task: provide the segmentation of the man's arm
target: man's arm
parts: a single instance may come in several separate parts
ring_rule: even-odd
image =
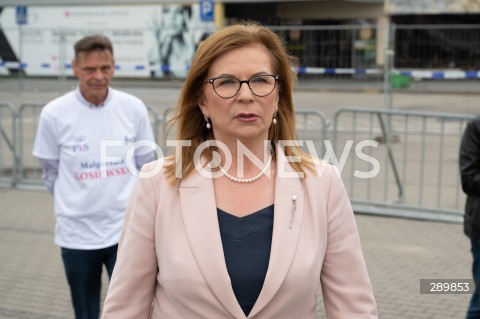
[[[53,197],[54,193],[54,185],[58,175],[58,171],[59,161],[50,159],[37,158],[42,170],[42,179],[44,184],[52,195]]]
[[[461,144],[459,158],[459,163],[461,176],[462,188],[467,195],[480,196],[480,118],[477,118],[470,122],[465,129],[462,139]]]

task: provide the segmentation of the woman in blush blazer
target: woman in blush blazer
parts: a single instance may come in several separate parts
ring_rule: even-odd
[[[103,319],[143,318],[170,319],[182,318],[187,319],[316,319],[316,293],[321,286],[327,317],[336,319],[377,318],[376,305],[362,252],[353,212],[338,171],[334,166],[318,161],[302,151],[295,143],[295,117],[292,94],[294,58],[288,55],[277,35],[266,28],[253,23],[228,27],[215,33],[202,43],[194,58],[177,106],[176,126],[178,142],[175,155],[144,166],[128,206],[116,264],[103,309]]]

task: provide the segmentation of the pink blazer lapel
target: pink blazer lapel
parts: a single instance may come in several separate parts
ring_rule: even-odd
[[[204,277],[214,294],[221,303],[231,314],[235,319],[246,318],[233,292],[229,275],[226,267],[216,211],[216,207],[213,184],[212,178],[206,177],[198,173],[195,173],[181,181],[180,188],[180,200],[182,213],[189,241],[195,258]]]
[[[260,294],[249,316],[252,317],[259,312],[270,302],[282,284],[286,276],[294,257],[299,238],[304,212],[304,192],[299,178],[283,178],[277,173],[275,184],[274,217],[274,221],[271,252],[267,274]],[[284,164],[289,167],[283,153],[278,152],[277,163],[277,171],[279,166]]]

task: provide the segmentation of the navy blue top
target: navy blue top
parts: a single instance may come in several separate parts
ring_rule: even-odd
[[[226,265],[231,281],[234,293],[240,305],[246,316],[248,316],[258,297],[262,288],[268,268],[271,246],[273,228],[274,204],[244,217],[237,217],[217,208],[217,212]]]

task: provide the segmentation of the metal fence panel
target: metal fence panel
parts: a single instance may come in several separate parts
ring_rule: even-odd
[[[18,132],[19,140],[18,146],[19,158],[19,163],[17,181],[18,179],[17,187],[22,188],[45,189],[41,179],[42,174],[41,169],[37,161],[32,154],[33,145],[41,111],[45,104],[43,103],[27,103],[21,105],[19,109],[19,134]]]
[[[427,69],[454,69],[473,70],[478,68],[478,62],[480,59],[480,25],[441,25],[438,24],[434,25],[393,25],[393,30],[395,57],[395,67],[400,68]]]
[[[303,142],[304,149],[311,153],[306,141],[312,141],[317,155],[333,163],[339,167],[355,211],[367,213],[459,222],[463,219],[463,209],[465,197],[461,189],[458,165],[458,153],[461,137],[466,124],[474,115],[433,112],[423,112],[377,109],[344,108],[337,111],[334,115],[332,128],[329,133],[329,121],[323,113],[316,110],[296,109],[297,139]],[[41,180],[41,170],[36,160],[31,153],[40,114],[44,104],[31,103],[20,105],[18,116],[11,105],[2,103],[0,107],[1,148],[0,175],[2,181],[6,180],[20,188],[44,189]],[[163,132],[166,121],[171,116],[172,110],[167,110],[161,119],[154,107],[149,106],[152,126],[157,141],[163,148],[165,143],[159,132]],[[375,167],[379,168],[375,174]],[[15,123],[18,118],[18,127]]]
[[[311,140],[319,154],[325,152],[325,146],[323,142],[327,135],[328,122],[327,118],[323,112],[317,110],[299,109],[295,109],[297,129],[297,138],[302,141]],[[166,108],[161,118],[158,115],[158,121],[154,122],[158,124],[154,128],[155,136],[157,137],[156,142],[160,147],[165,155],[169,155],[171,151],[167,146],[167,140],[175,139],[175,126],[171,126],[169,122],[175,115],[175,108]],[[308,152],[304,143],[303,148]]]
[[[373,141],[379,144],[375,147],[369,147],[362,150],[352,148],[348,150],[348,159],[345,161],[342,174],[352,202],[356,210],[372,213],[419,218],[459,222],[463,220],[463,209],[465,197],[461,190],[458,162],[458,155],[461,138],[465,125],[473,116],[464,114],[385,110],[378,110],[355,108],[347,108],[337,111],[334,117],[334,127],[333,131],[336,154],[341,154],[350,140],[357,146],[363,141]],[[371,172],[370,177],[358,178],[360,172]],[[372,171],[376,163],[380,169],[376,174]]]
[[[12,186],[15,182],[16,171],[18,164],[18,159],[16,147],[16,122],[17,114],[14,107],[11,103],[4,102],[0,104],[0,185]]]
[[[312,141],[315,147],[315,151],[320,155],[325,153],[325,146],[324,142],[327,138],[328,121],[324,113],[318,110],[296,109],[295,111],[296,119],[297,139],[303,141]],[[304,151],[309,152],[307,145],[304,142],[302,146]]]
[[[162,139],[161,131],[162,121],[162,117],[161,119],[157,110],[157,107],[150,105],[146,105],[148,112],[154,138],[154,141],[158,144],[161,139]]]
[[[287,49],[293,54],[299,58],[302,66],[320,66],[326,68],[370,68],[375,66],[375,58],[377,25],[336,25],[334,26],[272,26],[272,29],[278,33],[285,40]]]

